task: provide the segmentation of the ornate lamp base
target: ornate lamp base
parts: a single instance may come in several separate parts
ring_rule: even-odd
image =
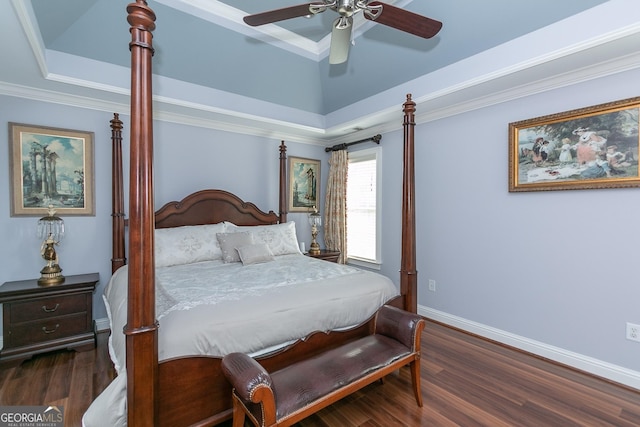
[[[318,243],[314,241],[312,241],[310,245],[309,254],[314,255],[316,255],[320,254],[321,251]]]
[[[316,225],[314,223],[311,228],[312,240],[310,244],[309,254],[313,255],[317,255],[320,254],[320,247],[316,239],[318,233],[318,229]]]
[[[62,269],[57,264],[52,266],[45,266],[41,271],[41,276],[38,280],[38,286],[47,286],[56,285],[64,282],[65,278],[61,273]]]

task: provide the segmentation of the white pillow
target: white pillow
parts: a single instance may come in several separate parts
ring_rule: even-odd
[[[188,264],[198,262],[222,259],[222,253],[216,235],[226,231],[226,224],[222,223],[215,224],[156,229],[154,238],[155,256],[155,261],[156,267],[163,267],[175,265]]]
[[[219,242],[222,253],[222,259],[224,263],[240,262],[240,258],[238,253],[237,248],[253,244],[253,238],[251,234],[247,232],[235,232],[233,233],[218,233],[216,237]]]
[[[255,244],[238,247],[236,248],[241,261],[244,265],[248,265],[267,262],[274,260],[274,256],[268,246],[264,243]]]
[[[237,226],[231,223],[226,222],[228,230],[245,231],[252,234],[254,243],[263,243],[267,244],[273,255],[297,254],[301,254],[297,239],[295,222],[291,221],[286,223],[280,224],[252,226]]]

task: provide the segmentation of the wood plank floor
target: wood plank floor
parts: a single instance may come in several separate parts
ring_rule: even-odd
[[[340,427],[351,426],[374,427],[411,426],[527,426],[538,427],[567,426],[640,426],[640,392],[552,363],[433,322],[428,322],[423,336],[422,383],[424,407],[417,407],[410,386],[410,375],[406,368],[387,377],[383,383],[375,383],[299,423],[303,427]],[[63,351],[37,356],[17,367],[9,368],[0,366],[0,405],[64,405],[66,426],[76,427],[81,425],[81,416],[92,400],[110,381],[114,374],[107,354],[107,334],[100,333],[96,351],[75,353]]]

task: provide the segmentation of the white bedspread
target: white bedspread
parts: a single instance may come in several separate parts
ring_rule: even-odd
[[[291,287],[320,280],[334,279],[340,276],[351,275],[362,276],[363,271],[350,267],[333,263],[321,262],[308,257],[296,255],[283,255],[270,262],[245,266],[240,262],[226,264],[221,261],[214,261],[170,267],[158,268],[156,274],[156,286],[158,290],[156,309],[158,320],[175,310],[188,310],[197,306],[206,304],[213,305],[253,297],[261,297],[268,293],[291,293]]]
[[[158,268],[156,274],[156,315],[159,321],[158,340],[160,360],[181,356],[200,355],[220,356],[236,351],[254,355],[303,337],[315,331],[335,330],[359,324],[374,314],[379,307],[399,293],[390,279],[382,275],[301,255],[282,255],[267,263],[244,266],[240,263],[223,264],[220,260],[180,266]],[[94,402],[85,415],[83,422],[88,427],[105,425],[105,416],[112,425],[123,425],[126,421],[125,340],[122,330],[126,322],[127,270],[126,266],[116,271],[104,292],[112,331],[109,343],[110,354],[119,376]]]

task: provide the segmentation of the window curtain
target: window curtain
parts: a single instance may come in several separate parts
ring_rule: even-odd
[[[347,248],[346,231],[346,191],[348,164],[348,153],[344,150],[332,151],[329,163],[330,167],[325,197],[324,230],[324,237],[325,245],[328,249],[339,250],[340,254],[338,262],[344,264],[346,261]]]

